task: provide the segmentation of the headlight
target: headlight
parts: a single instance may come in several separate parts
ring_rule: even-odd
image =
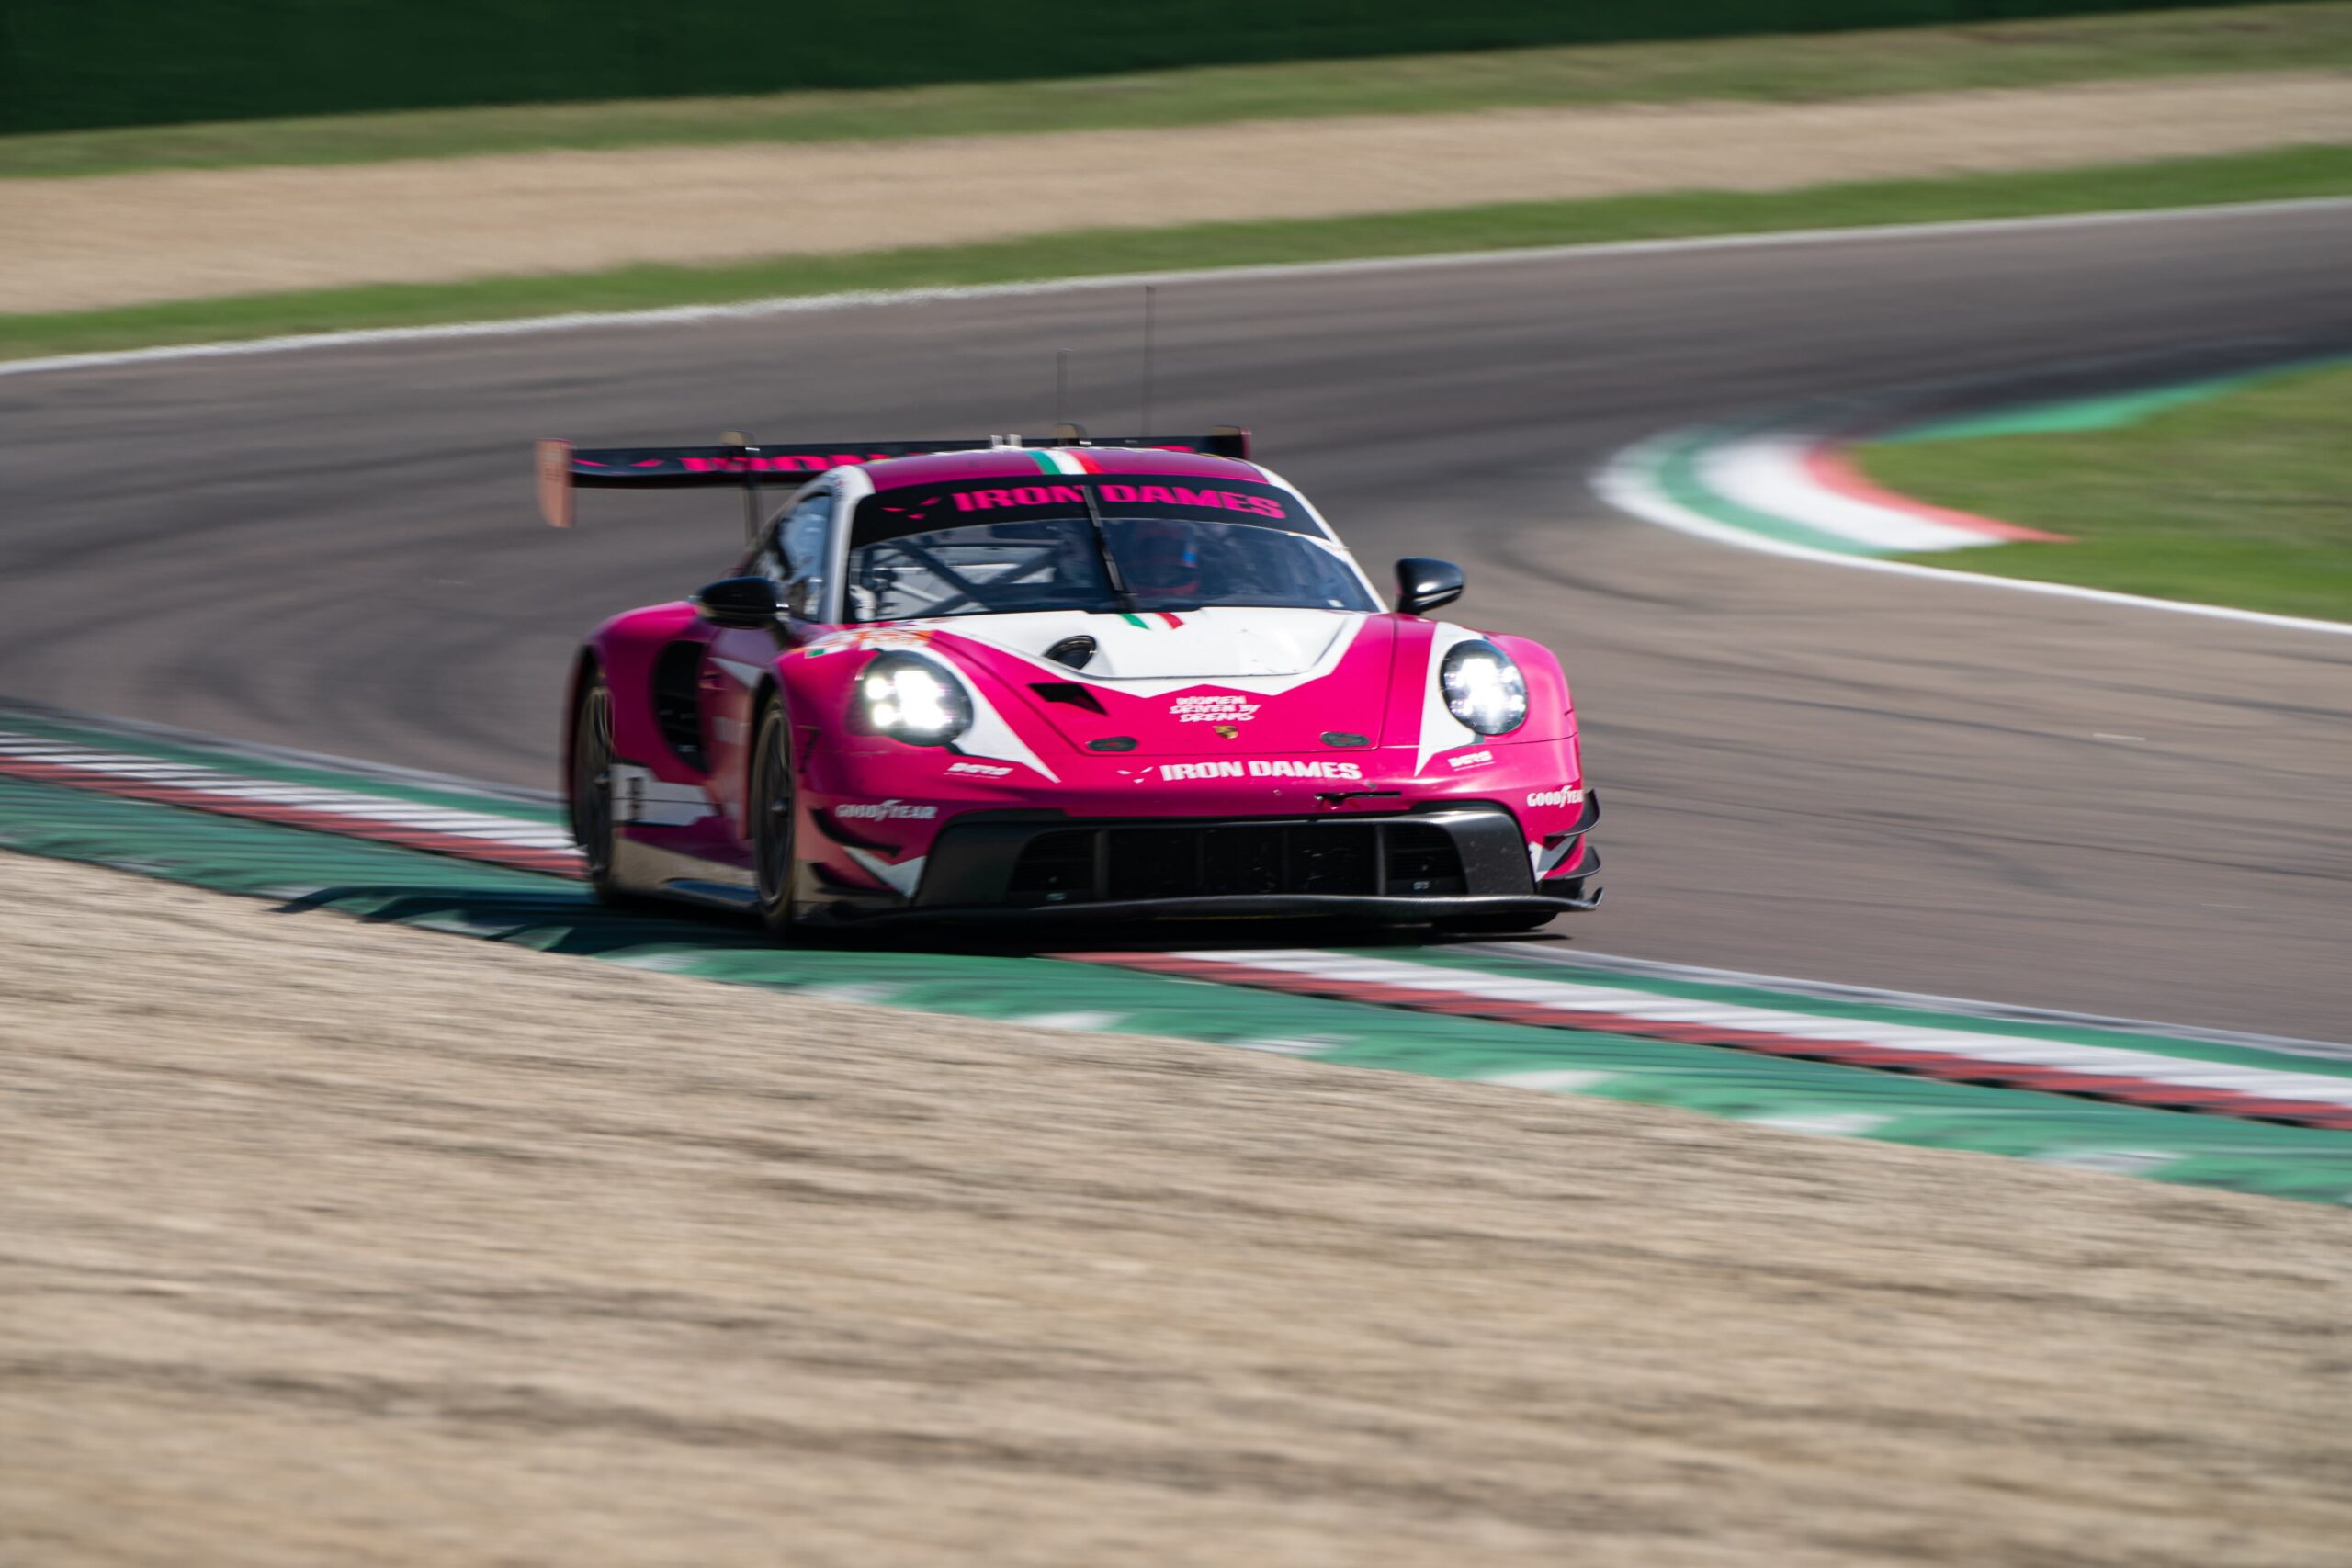
[[[1466,641],[1455,645],[1447,652],[1441,669],[1441,683],[1448,709],[1460,722],[1480,734],[1497,735],[1517,728],[1525,719],[1528,705],[1525,681],[1519,668],[1495,646],[1482,641]]]
[[[929,660],[907,653],[884,653],[869,663],[859,678],[859,694],[867,721],[875,730],[909,744],[944,745],[965,731],[972,723],[972,707],[964,688],[952,675]]]

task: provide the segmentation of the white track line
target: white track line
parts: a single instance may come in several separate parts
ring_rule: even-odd
[[[1791,998],[1882,1006],[1899,1010],[2113,1034],[2133,1034],[2352,1061],[2352,1043],[2211,1029],[1924,993],[1805,979],[1592,952],[1579,946],[1571,951],[1546,942],[1463,942],[1456,951],[1550,964],[1586,974],[1614,974],[1778,992]]]
[[[1315,950],[1177,952],[1173,957],[1203,963],[1535,1006],[1570,1015],[1599,1013],[1653,1021],[1733,1029],[1797,1040],[1847,1041],[1888,1049],[2052,1068],[2081,1074],[2352,1107],[2352,1078],[2211,1061],[2115,1046],[1814,1014],[1718,1000],[1700,1000],[1607,986],[1499,975]]]
[[[1575,244],[1406,256],[1132,273],[991,285],[854,291],[628,311],[583,312],[405,328],[366,329],[64,355],[0,362],[0,377],[179,360],[241,356],[332,347],[537,334],[597,328],[688,325],[876,306],[937,303],[1157,285],[1382,273],[1528,262],[2072,229],[2352,208],[2352,197],[2326,197],[2185,207]]]
[[[174,787],[228,801],[280,807],[531,850],[571,851],[571,840],[563,829],[508,817],[429,805],[357,792],[247,778],[213,769],[0,731],[0,760],[48,764],[148,784]]]
[[[89,714],[22,699],[0,697],[0,733],[24,738],[7,725],[13,716],[135,742],[154,742],[218,754],[235,761],[283,763],[315,771],[350,775],[356,783],[379,782],[540,807],[562,805],[562,796],[553,791],[471,779],[451,774],[209,734],[155,722]]]
[[[1670,436],[1639,444],[1614,456],[1589,478],[1591,487],[1605,502],[1632,515],[1712,541],[1796,559],[1953,583],[1965,583],[2143,609],[2151,609],[2299,631],[2352,637],[2352,623],[2324,621],[2185,601],[2165,600],[2031,579],[2012,578],[1830,552],[1776,539],[1716,521],[1676,502],[1655,481],[1655,457],[1677,438]]]

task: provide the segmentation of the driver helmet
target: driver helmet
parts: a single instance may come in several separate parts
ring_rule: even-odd
[[[1198,594],[1203,581],[1196,532],[1184,525],[1162,521],[1146,521],[1137,525],[1129,549],[1121,553],[1122,570],[1131,586],[1158,594],[1181,597]]]

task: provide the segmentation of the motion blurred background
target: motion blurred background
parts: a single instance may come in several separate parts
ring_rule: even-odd
[[[718,0],[12,0],[0,9],[0,744],[132,748],[129,775],[197,764],[545,818],[570,657],[599,618],[709,579],[734,548],[734,507],[679,496],[556,536],[531,522],[528,444],[870,438],[1140,423],[1144,279],[1156,283],[1158,426],[1245,423],[1365,560],[1452,556],[1469,570],[1464,615],[1560,650],[1607,817],[1608,905],[1524,953],[1406,957],[1617,979],[1849,1017],[1880,987],[1996,1036],[2060,1029],[2047,1011],[2163,1021],[2199,1071],[2344,1071],[2352,981],[2352,3],[2178,6],[2052,0],[1172,0],[1136,6],[876,0],[838,8]],[[0,778],[0,1559],[14,1562],[1422,1562],[2331,1564],[2344,1557],[2352,1134],[1944,1084],[1708,1049],[1636,1074],[1590,1029],[1464,1036],[1454,1019],[1194,986],[1150,1010],[1053,960],[759,950],[714,924],[600,913],[552,878],[478,884],[428,855],[313,863],[322,837]],[[205,748],[93,714],[350,760]]]
[[[573,102],[1072,77],[1214,65],[1737,36],[1819,34],[1865,28],[1985,25],[2034,17],[2180,9],[2143,0],[1604,0],[1566,6],[1534,0],[1469,0],[1438,7],[1407,0],[1289,0],[1275,6],[1203,0],[1074,12],[1050,0],[1012,0],[982,8],[939,0],[869,0],[848,11],[737,0],[507,0],[469,5],[448,0],[354,0],[327,8],[293,0],[209,0],[166,7],[135,0],[16,0],[6,19],[1,131],[19,132],[498,104]]]

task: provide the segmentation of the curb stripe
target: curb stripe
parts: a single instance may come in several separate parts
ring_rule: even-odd
[[[564,831],[520,818],[429,806],[384,796],[254,780],[214,770],[0,732],[0,775],[378,841],[444,855],[575,878],[583,874],[582,863]]]
[[[1058,953],[1059,958],[1233,985],[1544,1027],[1589,1031],[1810,1059],[1958,1082],[2024,1089],[2167,1110],[2352,1132],[2352,1080],[2208,1063],[2110,1047],[1830,1019],[1559,982],[1508,978],[1427,965],[1304,951],[1248,953]]]
[[[2057,1039],[1978,1033],[1948,1026],[1814,1015],[1770,1005],[1307,950],[1047,954],[1080,963],[1497,1021],[1725,1048],[1969,1084],[1997,1086],[2231,1118],[2352,1132],[2352,1078]],[[562,829],[503,815],[237,774],[216,769],[0,730],[0,775],[578,879],[582,865]]]
[[[1775,521],[1768,529],[1720,518],[1673,482],[1683,452],[1700,434],[1683,430],[1638,443],[1617,453],[1589,476],[1589,486],[1603,502],[1628,515],[1713,542],[1803,561],[1849,567],[1935,581],[2044,595],[2109,605],[2186,615],[2294,631],[2352,637],[2352,622],[2335,622],[2187,601],[2164,599],[2030,578],[2009,577],[1880,558],[1846,547],[1828,547],[1787,535],[1814,533]]]
[[[1814,980],[1589,951],[1565,952],[1547,942],[1507,941],[1452,944],[1443,951],[1472,967],[1532,964],[1596,983],[1655,987],[1684,995],[1688,988],[1767,994],[1793,1008],[1811,1003],[1882,1009],[1965,1030],[1984,1025],[2073,1032],[2078,1035],[2165,1043],[2148,1047],[2194,1056],[2209,1046],[2319,1059],[2346,1066],[2339,1069],[2352,1077],[2352,1043],[2244,1032],[2186,1027],[2138,1018],[2094,1014],[1867,986]]]
[[[1907,513],[1939,525],[1984,536],[1987,541],[2042,542],[2058,543],[2073,542],[2068,536],[1993,518],[1939,506],[1884,489],[1863,476],[1853,461],[1850,445],[1825,440],[1811,446],[1798,460],[1804,475],[1821,491],[1892,513]]]
[[[1995,542],[1989,535],[1972,527],[1956,526],[1906,506],[1888,506],[1822,487],[1815,479],[1810,458],[1828,443],[1826,435],[1783,429],[1768,429],[1701,440],[1694,463],[1698,489],[1692,502],[1702,510],[1718,511],[1724,501],[1739,504],[1749,516],[1760,515],[1800,525],[1838,541],[1857,553],[1878,555],[1967,547]]]
[[[1856,554],[1862,548],[1849,536],[1742,503],[1711,484],[1706,477],[1715,439],[1708,430],[1671,433],[1624,455],[1621,461],[1639,461],[1642,479],[1656,487],[1667,505],[1708,520],[1708,526],[1735,540],[1764,539],[1799,550]],[[1615,500],[1603,491],[1604,499]]]

